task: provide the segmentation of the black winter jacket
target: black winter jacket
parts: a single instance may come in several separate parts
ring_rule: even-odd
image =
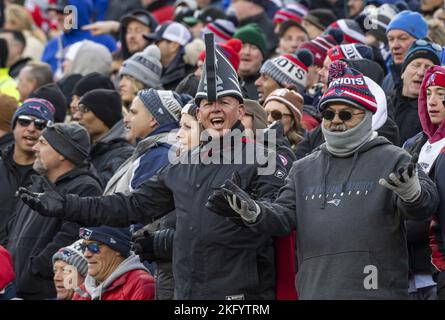
[[[0,184],[1,188],[0,197],[0,244],[6,246],[8,237],[7,236],[7,231],[8,223],[11,218],[16,207],[16,206],[22,202],[16,194],[16,192],[20,186],[26,187],[31,184],[31,175],[35,173],[31,165],[27,166],[20,166],[15,163],[13,159],[13,152],[14,146],[13,144],[0,152]]]
[[[26,205],[21,200],[13,218],[8,247],[13,256],[14,267],[16,274],[17,295],[24,299],[43,299],[54,298],[56,293],[53,281],[52,257],[57,250],[71,244],[78,239],[79,225],[75,223],[63,221],[62,219],[44,217],[33,211]],[[85,169],[75,169],[58,178],[55,184],[56,190],[63,194],[73,193],[82,196],[95,196],[100,195],[102,191],[98,178]],[[42,192],[40,184],[42,177],[36,175],[32,177],[34,181],[32,188],[35,192]]]
[[[423,131],[418,114],[418,98],[409,98],[402,95],[402,89],[403,88],[399,87],[390,98],[390,102],[388,105],[388,113],[390,116],[394,115],[393,119],[394,119],[399,129],[400,138],[400,142],[399,146],[402,146],[405,142],[405,141],[414,136],[419,132]]]
[[[122,135],[123,131],[123,122],[120,121],[114,125],[107,134],[96,142],[92,147],[90,153],[91,161],[97,171],[100,179],[103,186],[105,186],[118,168],[132,155],[134,148],[129,142],[124,139]]]
[[[256,299],[274,299],[275,274],[273,242],[271,238],[252,231],[208,210],[205,205],[209,196],[214,189],[219,187],[237,170],[242,178],[241,187],[256,198],[273,200],[284,181],[286,171],[275,154],[269,153],[266,164],[246,164],[245,160],[240,164],[233,164],[233,158],[218,158],[229,162],[229,164],[206,164],[207,156],[218,157],[218,150],[206,150],[195,148],[183,156],[196,160],[201,157],[199,164],[171,164],[163,168],[153,177],[127,196],[120,193],[105,197],[83,198],[72,195],[66,196],[64,218],[70,221],[76,221],[89,226],[105,224],[112,226],[127,226],[133,223],[148,223],[176,209],[176,230],[174,238],[173,270],[175,281],[175,294],[177,299],[218,299],[233,298]],[[277,164],[270,175],[259,175],[257,170],[273,163]],[[243,151],[248,147],[248,143],[242,143]],[[243,129],[239,121],[236,128]],[[233,145],[225,146],[233,149]]]

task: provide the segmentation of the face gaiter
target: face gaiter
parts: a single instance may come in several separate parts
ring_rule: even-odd
[[[321,127],[325,138],[327,150],[335,156],[340,157],[348,157],[353,154],[373,137],[372,122],[372,114],[369,110],[365,110],[365,115],[362,121],[356,126],[343,132],[333,132],[326,129],[322,122]]]

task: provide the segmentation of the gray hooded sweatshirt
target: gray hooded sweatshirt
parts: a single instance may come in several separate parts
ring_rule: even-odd
[[[285,235],[296,229],[296,246],[298,262],[297,289],[300,299],[403,299],[408,297],[408,259],[404,219],[423,219],[434,213],[438,205],[438,195],[433,182],[419,169],[419,178],[422,189],[420,198],[413,203],[405,203],[390,190],[378,184],[380,178],[387,178],[391,172],[408,164],[410,157],[403,149],[394,146],[383,137],[376,137],[365,144],[350,157],[342,158],[335,157],[328,152],[325,144],[312,154],[294,163],[283,188],[274,203],[258,202],[261,212],[257,222],[249,226],[259,231],[273,235]]]

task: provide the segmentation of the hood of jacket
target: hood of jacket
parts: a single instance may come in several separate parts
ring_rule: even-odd
[[[95,279],[89,275],[85,278],[85,288],[87,292],[91,297],[92,300],[100,300],[103,293],[108,291],[121,284],[117,280],[124,274],[134,270],[143,270],[148,271],[145,267],[140,261],[139,256],[132,254],[127,258],[123,261],[118,267],[103,283],[97,284]]]
[[[426,72],[422,83],[418,100],[418,112],[420,121],[424,132],[427,136],[430,143],[433,143],[445,138],[445,121],[442,121],[440,125],[433,124],[430,119],[428,112],[427,104],[426,89],[427,82],[430,77],[434,72],[439,71],[442,73],[445,73],[445,68],[440,66],[433,66],[426,71]]]
[[[96,141],[96,142],[92,147],[90,154],[93,155],[103,154],[104,153],[119,146],[129,144],[125,139],[123,135],[125,130],[123,120],[120,120],[102,137]]]

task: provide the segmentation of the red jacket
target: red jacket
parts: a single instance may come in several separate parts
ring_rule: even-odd
[[[0,291],[4,289],[7,285],[13,281],[15,277],[15,275],[13,267],[11,255],[4,247],[0,245]]]
[[[101,295],[100,300],[155,300],[155,282],[153,277],[147,272],[141,269],[137,269],[128,272],[122,275],[113,282]],[[76,291],[72,299],[73,300],[91,300],[91,296],[88,292],[84,282]]]
[[[276,300],[297,300],[298,296],[295,284],[295,249],[296,233],[294,230],[289,236],[274,237],[275,253],[276,277]]]

